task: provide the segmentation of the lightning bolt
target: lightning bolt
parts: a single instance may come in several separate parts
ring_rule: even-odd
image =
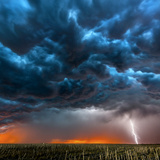
[[[138,144],[138,140],[137,136],[135,132],[134,125],[131,119],[130,120],[130,124],[132,129],[132,133],[135,139],[136,144]]]

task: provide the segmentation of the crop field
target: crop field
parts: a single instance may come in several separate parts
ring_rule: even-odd
[[[0,144],[0,160],[160,160],[160,145],[129,145],[97,144]]]

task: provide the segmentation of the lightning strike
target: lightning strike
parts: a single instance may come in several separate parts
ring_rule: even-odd
[[[138,144],[138,140],[137,136],[135,132],[134,125],[132,121],[133,120],[130,120],[130,124],[132,129],[132,133],[135,139],[136,144]]]

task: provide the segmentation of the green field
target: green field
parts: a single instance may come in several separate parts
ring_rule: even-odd
[[[160,158],[160,145],[129,145],[97,144],[0,144],[0,160],[54,160],[142,160],[159,160]]]

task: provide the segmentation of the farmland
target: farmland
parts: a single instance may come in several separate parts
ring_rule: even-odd
[[[159,160],[160,158],[160,145],[135,145],[105,144],[0,144],[0,160],[17,160],[70,160]]]

